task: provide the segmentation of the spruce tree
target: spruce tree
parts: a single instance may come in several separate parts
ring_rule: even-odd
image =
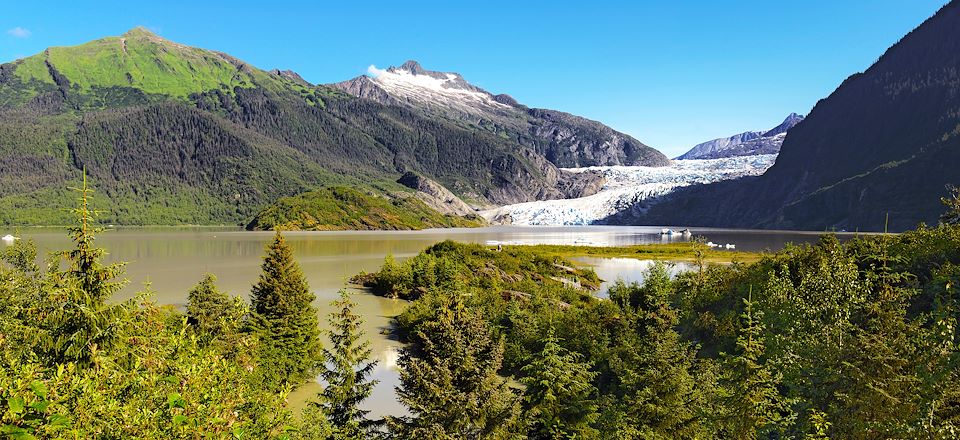
[[[436,319],[425,323],[411,338],[412,344],[404,349],[399,360],[401,385],[397,389],[399,399],[414,416],[407,418],[390,420],[390,430],[401,438],[460,439],[499,439],[516,437],[521,430],[519,424],[519,399],[497,373],[503,362],[503,340],[494,337],[490,328],[480,315],[466,310],[457,300],[452,306],[448,304],[440,311]]]
[[[789,408],[786,401],[780,394],[777,388],[781,378],[767,364],[764,358],[764,337],[763,312],[755,309],[755,304],[749,296],[743,299],[744,311],[741,317],[741,328],[736,344],[738,353],[724,357],[723,363],[726,374],[722,381],[727,393],[722,399],[726,419],[723,423],[730,437],[744,439],[767,438],[770,433],[782,430],[788,418]]]
[[[521,380],[526,386],[524,397],[524,407],[529,427],[528,437],[534,439],[579,438],[597,438],[598,432],[591,425],[598,417],[598,405],[594,399],[595,389],[592,383],[597,374],[590,371],[591,364],[580,361],[580,356],[563,348],[551,328],[541,351],[535,354],[527,365],[520,369],[524,375]]]
[[[678,312],[668,302],[673,285],[665,265],[658,263],[649,270],[644,285],[614,286],[610,291],[610,301],[618,304],[623,315],[621,322],[626,328],[613,330],[608,365],[614,378],[609,386],[616,397],[613,402],[619,406],[617,414],[608,410],[601,428],[604,437],[665,438],[694,438],[708,436],[703,418],[707,395],[705,389],[712,385],[699,376],[695,349],[675,330],[679,323]]]
[[[188,292],[187,312],[188,322],[202,342],[208,342],[219,337],[227,336],[238,331],[238,324],[246,313],[246,309],[239,298],[231,298],[227,293],[220,291],[216,284],[216,277],[212,274],[205,274],[203,279]]]
[[[956,187],[952,185],[948,185],[947,188],[949,195],[941,198],[941,201],[946,208],[946,210],[940,217],[940,223],[948,225],[960,225],[960,188]]]
[[[363,439],[377,427],[378,423],[367,418],[368,411],[359,408],[360,403],[367,399],[378,381],[367,379],[377,363],[371,359],[370,343],[365,338],[361,328],[362,318],[353,311],[355,304],[350,299],[347,291],[341,291],[340,299],[332,303],[334,310],[330,315],[328,321],[332,329],[329,334],[332,348],[323,350],[324,370],[320,373],[325,383],[323,391],[319,395],[319,406],[332,428],[336,439]]]
[[[78,193],[78,206],[72,210],[76,223],[67,229],[75,247],[58,255],[67,261],[67,271],[60,271],[57,264],[50,266],[48,285],[42,287],[38,310],[45,310],[39,314],[44,331],[38,336],[42,341],[40,345],[51,363],[71,361],[85,363],[93,361],[99,351],[109,348],[119,341],[119,325],[130,304],[108,304],[107,300],[125,286],[126,281],[118,278],[123,274],[123,264],[103,264],[106,251],[94,245],[96,234],[104,230],[95,224],[99,212],[92,208],[93,191],[89,186],[84,172],[81,188],[71,188]]]
[[[315,297],[309,288],[299,265],[295,260],[291,249],[279,231],[268,246],[259,281],[252,287],[250,325],[252,330],[258,334],[260,342],[260,372],[267,386],[277,389],[287,385],[296,385],[310,377],[317,369],[320,358],[320,348],[317,312],[312,303]]]

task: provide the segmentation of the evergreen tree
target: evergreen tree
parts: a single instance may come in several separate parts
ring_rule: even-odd
[[[325,413],[319,405],[311,404],[305,407],[302,411],[297,431],[291,437],[296,440],[328,440],[334,437],[334,431]]]
[[[278,389],[286,385],[296,385],[310,377],[316,371],[320,358],[320,348],[317,310],[311,305],[316,296],[310,291],[300,267],[293,257],[292,250],[278,230],[273,241],[268,245],[259,280],[252,288],[250,327],[260,337],[260,372],[268,386]]]
[[[332,427],[335,439],[362,439],[380,424],[367,418],[368,411],[359,408],[360,403],[369,397],[377,381],[370,381],[368,377],[376,365],[376,361],[371,360],[370,342],[366,340],[360,327],[363,319],[353,311],[355,305],[350,299],[347,291],[340,291],[341,298],[331,304],[335,308],[328,319],[331,327],[330,336],[332,348],[323,350],[324,368],[321,375],[326,384],[319,396],[319,407],[325,415]]]
[[[946,197],[942,197],[941,201],[947,209],[940,217],[940,223],[948,225],[960,225],[960,188],[956,187],[952,185],[948,185],[947,188],[950,194]]]
[[[771,369],[764,359],[764,337],[763,312],[755,309],[755,304],[749,296],[743,299],[744,311],[741,317],[741,327],[737,342],[737,354],[724,357],[723,364],[726,374],[722,381],[728,394],[721,399],[726,419],[723,424],[729,437],[741,439],[767,438],[769,434],[780,430],[788,419],[789,407],[777,388],[781,377]]]
[[[247,311],[240,298],[231,298],[227,293],[220,291],[216,284],[216,277],[212,274],[205,274],[204,278],[188,292],[187,312],[188,322],[203,342],[208,342],[219,337],[227,336],[234,333],[239,329],[238,325]]]
[[[673,285],[665,266],[659,262],[649,270],[644,285],[616,286],[610,290],[611,301],[618,303],[624,316],[621,322],[630,327],[618,331],[612,340],[608,362],[613,378],[612,391],[617,398],[612,403],[618,404],[616,409],[608,409],[607,420],[601,426],[604,437],[675,438],[692,438],[708,436],[703,414],[706,401],[707,376],[699,377],[695,350],[675,329],[679,322],[677,311],[668,302]]]
[[[527,421],[531,425],[527,436],[534,439],[585,438],[598,438],[598,432],[591,425],[597,418],[598,405],[594,399],[595,388],[592,383],[597,374],[590,370],[591,364],[580,361],[580,356],[563,348],[551,327],[541,352],[536,353],[527,365],[522,368],[524,376],[521,380],[526,386],[524,397],[524,406]]]
[[[390,420],[391,430],[402,438],[456,439],[500,439],[517,437],[519,430],[519,399],[497,373],[503,361],[503,341],[494,337],[487,323],[476,313],[469,311],[458,301],[439,310],[437,319],[424,323],[422,328],[412,336],[412,344],[402,352],[399,363],[401,384],[397,389],[399,400],[414,414],[412,418]]]
[[[123,264],[119,263],[107,265],[103,264],[102,260],[106,253],[104,249],[96,247],[94,243],[96,234],[104,231],[103,227],[96,226],[96,217],[101,213],[91,207],[94,191],[88,187],[86,174],[84,173],[81,188],[72,188],[79,193],[78,206],[71,211],[74,215],[76,223],[67,229],[75,245],[74,249],[63,253],[70,265],[68,273],[78,282],[80,288],[88,298],[89,304],[101,304],[125,286],[125,281],[116,279],[123,273]]]
[[[74,243],[74,249],[59,254],[69,264],[66,272],[59,270],[59,262],[52,262],[48,277],[39,292],[41,297],[37,305],[38,315],[43,330],[37,337],[41,338],[40,348],[45,352],[51,362],[74,361],[84,363],[93,361],[99,351],[109,348],[119,340],[119,325],[128,309],[129,304],[108,304],[107,299],[124,287],[126,281],[117,278],[123,274],[123,263],[106,264],[102,262],[106,252],[94,245],[96,234],[104,230],[95,224],[99,212],[91,208],[93,190],[88,187],[85,172],[81,188],[73,188],[78,194],[78,206],[72,210],[77,223],[67,229]]]

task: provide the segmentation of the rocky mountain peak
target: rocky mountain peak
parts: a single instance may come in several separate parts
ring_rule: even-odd
[[[775,136],[779,134],[785,133],[792,128],[804,120],[804,116],[796,113],[792,113],[786,117],[781,124],[768,131],[763,134],[764,137],[768,137]]]
[[[406,71],[414,75],[422,75],[428,72],[420,65],[420,63],[414,60],[407,60],[397,69]]]
[[[715,159],[727,157],[746,156],[764,154],[777,154],[787,132],[805,118],[801,115],[792,112],[777,126],[766,131],[752,131],[741,133],[725,138],[716,139],[699,144],[677,159]]]

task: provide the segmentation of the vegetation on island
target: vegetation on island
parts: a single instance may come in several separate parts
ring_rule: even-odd
[[[251,230],[413,230],[450,227],[476,227],[486,224],[480,217],[469,218],[443,214],[430,207],[410,193],[397,192],[384,194],[343,186],[334,186],[307,192],[295,196],[281,198],[258,213],[246,227]]]
[[[29,240],[6,247],[0,259],[0,434],[10,438],[206,438],[357,439],[370,438],[493,439],[618,438],[902,438],[953,439],[960,428],[960,252],[959,197],[949,198],[941,224],[897,235],[860,237],[844,243],[827,234],[816,245],[792,246],[751,263],[710,264],[700,257],[692,270],[672,277],[663,262],[652,266],[642,284],[615,283],[604,300],[594,295],[597,275],[558,256],[546,256],[518,246],[497,249],[444,241],[399,264],[388,257],[382,270],[359,278],[378,292],[413,300],[396,322],[407,345],[400,351],[398,396],[409,415],[372,419],[362,407],[376,382],[369,378],[375,363],[348,295],[331,304],[329,345],[321,346],[313,295],[281,233],[268,245],[259,281],[252,289],[250,305],[219,290],[210,275],[189,292],[186,313],[152,303],[148,291],[122,303],[110,300],[124,284],[122,265],[102,263],[105,250],[96,247],[96,213],[84,184],[71,233],[73,248],[50,255],[42,267]],[[296,418],[285,406],[286,391],[319,374],[324,384],[315,401]]]
[[[948,209],[937,228],[924,227],[896,236],[865,236],[843,243],[827,234],[816,244],[792,246],[748,264],[714,265],[699,258],[694,270],[671,277],[664,263],[653,265],[642,284],[614,284],[606,301],[582,294],[576,303],[563,303],[578,287],[548,283],[510,284],[514,273],[490,270],[512,260],[519,247],[498,252],[473,245],[442,243],[399,265],[389,257],[381,271],[362,278],[379,292],[417,292],[416,300],[397,320],[400,332],[410,343],[401,355],[401,398],[414,415],[398,424],[398,431],[441,438],[471,438],[481,432],[489,438],[955,438],[960,429],[960,297],[956,291],[960,281],[960,196],[944,199]],[[504,395],[502,377],[520,381]],[[504,422],[489,430],[485,422],[493,418]],[[504,285],[517,290],[504,296]]]

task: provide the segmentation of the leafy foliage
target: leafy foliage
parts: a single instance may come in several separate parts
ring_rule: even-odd
[[[12,438],[287,438],[293,429],[289,413],[284,408],[284,394],[265,389],[254,374],[259,365],[257,336],[219,326],[214,334],[205,332],[214,327],[189,325],[190,319],[169,308],[150,303],[147,292],[127,302],[111,303],[110,298],[121,284],[122,266],[102,264],[104,250],[94,246],[96,210],[90,209],[90,190],[85,186],[79,189],[79,206],[74,212],[78,224],[71,230],[75,248],[51,256],[43,269],[35,263],[36,251],[31,242],[17,243],[4,251],[0,263],[0,434]],[[195,317],[201,316],[198,297],[216,291],[210,278],[194,296]]]

